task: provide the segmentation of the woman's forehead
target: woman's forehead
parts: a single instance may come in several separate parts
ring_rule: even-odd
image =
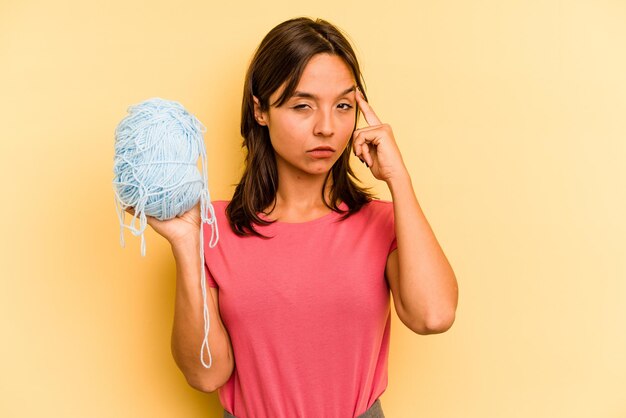
[[[329,94],[331,98],[340,98],[352,92],[356,91],[356,84],[353,82],[350,86],[345,89],[341,90],[338,94],[333,95],[332,91],[335,90],[334,86],[330,86],[324,91]],[[319,94],[311,91],[307,91],[303,88],[302,90],[297,87],[291,97],[309,98],[318,100],[322,98]]]
[[[296,90],[323,86],[330,87],[339,85],[338,89],[345,89],[349,84],[353,84],[354,80],[354,75],[351,69],[342,58],[336,55],[324,54],[318,54],[310,59],[303,71]]]
[[[357,84],[355,76],[352,70],[343,59],[336,55],[332,55],[324,53],[315,56],[311,58],[305,67],[293,91],[284,99],[289,100],[295,98],[307,98],[320,100],[325,99],[335,99],[346,95],[355,90]],[[292,80],[288,79],[272,94],[272,102],[281,97]]]

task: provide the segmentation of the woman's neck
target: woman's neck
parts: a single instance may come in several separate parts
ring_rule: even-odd
[[[286,222],[301,222],[317,218],[326,214],[330,211],[324,203],[320,192],[323,186],[325,173],[315,176],[308,176],[301,174],[287,175],[283,175],[279,172],[278,188],[275,199],[275,204],[270,205],[264,212],[269,215],[274,219],[279,219]],[[326,185],[325,196],[326,201],[330,203],[330,192],[332,184],[332,175],[328,180]]]

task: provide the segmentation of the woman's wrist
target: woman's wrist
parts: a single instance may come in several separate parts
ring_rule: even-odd
[[[392,194],[399,189],[408,188],[412,189],[412,181],[408,171],[404,170],[396,176],[392,178],[385,180]]]
[[[174,240],[170,242],[171,247],[174,257],[178,260],[189,256],[191,254],[196,256],[199,251],[200,246],[199,243],[199,234],[190,234],[180,239]]]

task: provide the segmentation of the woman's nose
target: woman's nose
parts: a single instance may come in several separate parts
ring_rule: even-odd
[[[321,136],[331,136],[334,132],[333,122],[332,117],[332,113],[329,111],[319,110],[317,115],[316,122],[314,128],[314,134]]]

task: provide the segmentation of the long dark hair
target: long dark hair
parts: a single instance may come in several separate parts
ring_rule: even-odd
[[[261,111],[268,111],[270,104],[269,97],[285,83],[286,87],[274,105],[278,107],[291,97],[309,60],[317,54],[326,53],[340,57],[353,72],[357,85],[365,96],[364,84],[356,56],[349,42],[339,29],[325,20],[302,17],[286,21],[273,28],[264,38],[255,53],[247,72],[244,86],[241,119],[242,147],[247,150],[244,173],[226,210],[231,228],[238,236],[252,235],[268,238],[255,230],[252,224],[267,225],[275,222],[262,219],[256,214],[275,202],[278,185],[278,174],[274,150],[271,144],[268,128],[259,124],[254,117],[254,96],[259,100]],[[350,216],[374,198],[369,189],[356,185],[350,177],[360,181],[351,169],[349,162],[352,143],[351,137],[348,145],[326,176],[321,193],[325,205],[334,211],[343,214],[342,220]],[[324,192],[330,174],[333,179],[330,191],[331,202],[326,202]],[[349,207],[347,211],[341,210],[338,206],[339,199]],[[355,122],[355,129],[359,112],[357,108]]]

